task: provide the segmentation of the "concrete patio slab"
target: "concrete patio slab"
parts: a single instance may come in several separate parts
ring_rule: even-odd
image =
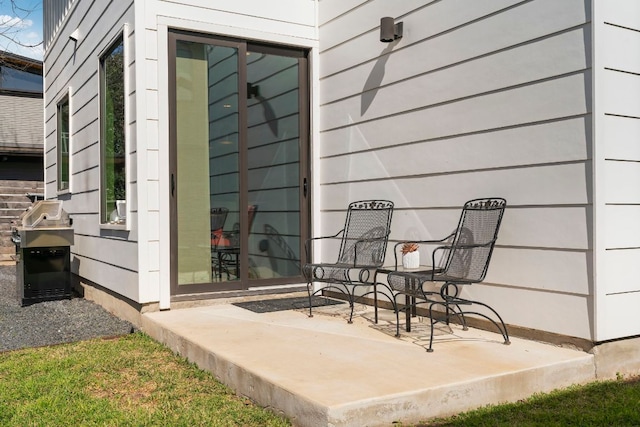
[[[593,355],[578,351],[513,337],[511,345],[503,345],[501,335],[474,329],[463,331],[455,325],[450,330],[444,327],[436,333],[433,353],[427,353],[429,332],[427,323],[415,322],[412,333],[404,333],[400,339],[393,336],[395,330],[389,321],[393,317],[387,311],[378,325],[373,324],[371,308],[360,306],[352,324],[347,324],[348,308],[344,305],[315,309],[312,319],[302,309],[259,314],[230,304],[223,304],[147,313],[142,316],[142,329],[153,337],[213,374],[236,391],[261,405],[282,413],[298,426],[387,426],[395,421],[414,423],[486,405],[518,400],[537,393],[595,380]]]

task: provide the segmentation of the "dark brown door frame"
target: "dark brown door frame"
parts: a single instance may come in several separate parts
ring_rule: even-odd
[[[170,30],[168,47],[169,111],[169,135],[170,221],[173,225],[177,216],[177,167],[176,90],[175,86],[176,76],[176,43],[180,40],[238,48],[239,110],[239,173],[240,191],[239,200],[240,206],[248,206],[247,157],[247,87],[246,64],[241,64],[241,58],[245,58],[247,50],[298,57],[299,97],[299,134],[300,176],[299,180],[300,218],[300,245],[299,249],[301,266],[306,262],[305,239],[310,236],[311,202],[310,159],[310,95],[308,57],[308,52],[300,48],[291,48],[281,47],[218,36],[175,30]],[[178,286],[177,259],[177,247],[178,231],[176,226],[170,226],[170,288],[172,297],[177,295],[249,290],[251,286],[274,286],[300,283],[304,281],[302,276],[273,279],[259,279],[249,280],[248,275],[248,248],[246,244],[241,245],[240,260],[240,280]],[[240,215],[241,243],[249,240],[248,215]]]

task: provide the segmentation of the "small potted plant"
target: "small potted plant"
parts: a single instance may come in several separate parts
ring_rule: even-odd
[[[402,259],[403,267],[407,269],[414,269],[419,267],[420,263],[419,250],[418,252],[419,245],[416,243],[404,243],[402,247]]]

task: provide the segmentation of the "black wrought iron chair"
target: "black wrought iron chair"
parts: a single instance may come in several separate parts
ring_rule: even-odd
[[[415,310],[415,304],[428,304],[428,313],[430,320],[431,335],[427,352],[432,352],[434,327],[437,323],[444,322],[448,323],[452,317],[458,318],[465,331],[467,327],[465,315],[469,314],[479,316],[493,323],[504,338],[504,344],[510,344],[507,328],[501,316],[491,307],[485,303],[464,298],[460,294],[461,286],[482,282],[485,278],[506,205],[506,200],[501,198],[485,198],[468,201],[464,206],[456,230],[441,240],[432,240],[405,242],[400,242],[395,245],[394,250],[396,265],[395,271],[388,272],[387,277],[388,288],[385,284],[377,283],[386,287],[393,296],[394,309],[396,316],[396,335],[399,336],[399,318],[398,314],[400,310]],[[398,267],[398,253],[404,243],[441,244],[431,252],[431,268],[404,271]],[[495,316],[495,319],[485,313],[468,309],[474,304],[484,307]],[[440,283],[438,290],[427,290],[424,285],[432,282],[436,284]],[[398,295],[405,295],[406,301],[403,307],[396,301]],[[437,306],[442,309],[434,310]]]
[[[390,201],[384,200],[366,200],[349,203],[344,228],[334,235],[309,239],[306,243],[305,249],[309,260],[310,246],[316,240],[341,238],[337,261],[333,263],[311,263],[304,265],[303,272],[307,280],[307,285],[309,300],[309,316],[312,317],[312,296],[328,289],[334,289],[346,295],[350,306],[349,324],[352,322],[356,287],[360,285],[373,285],[376,269],[382,266],[385,256],[389,235],[394,204]],[[314,282],[326,283],[324,287],[315,291],[313,290]],[[362,297],[374,291],[370,291],[357,297]]]

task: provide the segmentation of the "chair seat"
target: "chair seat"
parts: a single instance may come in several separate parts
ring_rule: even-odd
[[[355,279],[351,277],[351,272],[355,272],[357,275],[357,280],[361,282],[369,282],[368,278],[372,278],[372,273],[376,270],[377,266],[329,263],[305,264],[305,269],[308,273],[308,277],[311,277],[315,281],[330,281],[349,282]]]

